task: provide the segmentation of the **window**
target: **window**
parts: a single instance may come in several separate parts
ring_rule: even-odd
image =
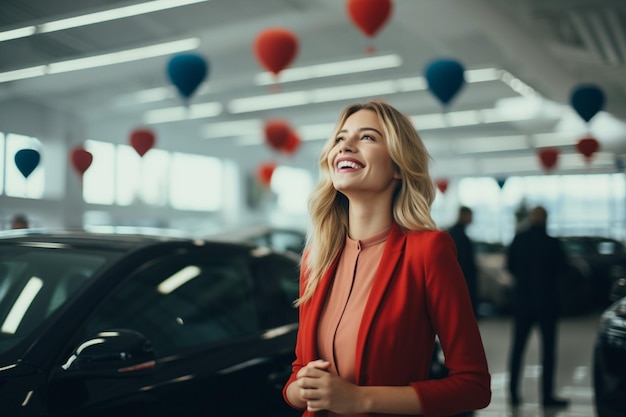
[[[87,171],[83,174],[83,197],[86,203],[111,205],[114,202],[115,144],[89,140],[85,144],[85,149],[93,154],[93,160],[91,165]]]
[[[278,166],[272,175],[271,188],[277,197],[277,207],[279,211],[294,213],[307,213],[307,200],[313,186],[311,175],[307,170],[284,166]]]
[[[626,213],[623,202],[626,198],[626,180],[624,174],[553,175],[514,177],[508,178],[501,189],[494,178],[465,178],[458,181],[458,204],[470,206],[474,212],[474,220],[467,233],[476,240],[507,243],[511,241],[519,224],[529,209],[536,205],[543,205],[548,211],[548,232],[554,236],[594,235],[625,239]]]
[[[164,206],[167,202],[167,186],[169,167],[169,153],[159,149],[152,149],[142,157],[131,147],[127,145],[117,145],[116,181],[116,203],[120,205],[131,205],[138,198],[144,203],[157,206]]]
[[[170,202],[173,207],[178,209],[216,211],[220,209],[222,205],[222,165],[219,159],[205,156],[177,153],[173,153],[171,163],[169,193]]]
[[[158,149],[152,149],[141,158],[131,146],[88,140],[84,147],[93,154],[93,162],[83,177],[83,197],[86,203],[109,205],[115,204],[126,206],[139,202],[154,206],[164,206],[169,203],[172,207],[182,210],[215,211],[220,210],[223,205],[224,165],[220,159],[198,155],[173,153]]]
[[[11,197],[32,198],[43,198],[45,185],[43,168],[45,159],[41,154],[42,148],[40,141],[35,138],[16,134],[8,134],[5,138],[5,191],[6,195]],[[26,179],[15,164],[15,154],[22,149],[36,149],[40,154],[41,158],[38,165],[32,173]]]

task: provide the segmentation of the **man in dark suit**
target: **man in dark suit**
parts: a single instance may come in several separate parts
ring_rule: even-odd
[[[520,375],[523,355],[532,328],[538,324],[541,334],[542,356],[542,371],[541,402],[546,407],[566,407],[569,401],[554,397],[554,383],[558,312],[558,280],[566,265],[566,257],[559,240],[548,235],[546,230],[547,212],[542,206],[536,206],[529,213],[529,226],[517,233],[508,249],[507,258],[507,266],[514,278],[513,295],[513,335],[510,365],[509,399],[512,406],[518,406],[521,401],[519,394]]]
[[[478,293],[477,270],[474,244],[468,236],[465,229],[473,222],[473,211],[468,207],[462,205],[459,209],[457,221],[448,231],[455,243],[457,251],[457,258],[464,275],[467,285],[475,315],[478,313]]]

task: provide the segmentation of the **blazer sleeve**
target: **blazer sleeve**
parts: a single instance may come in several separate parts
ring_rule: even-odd
[[[287,395],[287,387],[296,380],[296,376],[298,372],[303,366],[303,345],[301,333],[302,333],[302,328],[303,309],[307,309],[303,304],[298,308],[299,320],[300,325],[298,329],[295,351],[295,358],[292,364],[292,371],[290,377],[284,385],[282,391],[283,398],[287,404],[296,409],[302,409],[304,408],[297,407],[288,400]],[[306,279],[304,271],[305,267],[306,254],[304,254],[301,264],[300,273],[300,281],[299,296],[302,297],[306,283]]]
[[[434,415],[448,415],[457,414],[464,411],[485,408],[491,401],[490,376],[486,356],[479,329],[472,307],[467,287],[461,270],[457,261],[454,244],[449,234],[442,232],[435,232],[424,246],[425,258],[423,262],[427,297],[427,307],[433,327],[439,338],[445,358],[445,364],[449,371],[448,376],[441,379],[416,382],[412,384],[420,399],[425,416]]]

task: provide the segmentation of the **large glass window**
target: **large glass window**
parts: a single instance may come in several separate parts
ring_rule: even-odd
[[[11,197],[32,198],[43,198],[45,185],[44,166],[45,159],[42,153],[42,149],[41,142],[35,138],[16,134],[7,134],[6,138],[4,159],[5,173],[5,191],[6,195]],[[40,160],[37,166],[26,179],[15,163],[15,154],[22,149],[32,149],[37,150],[40,154]]]
[[[83,197],[86,203],[111,205],[114,201],[115,189],[115,144],[89,140],[85,144],[85,149],[93,154],[93,160],[91,165],[87,171],[83,174]]]
[[[117,145],[116,184],[116,203],[120,205],[130,205],[139,199],[144,203],[161,207],[167,203],[167,175],[169,171],[169,153],[159,149],[152,149],[142,157],[131,147],[127,145]]]
[[[169,192],[170,202],[173,207],[179,209],[216,211],[220,209],[222,205],[222,165],[219,159],[211,157],[179,153],[172,153]]]
[[[548,232],[556,236],[589,235],[612,237],[620,239],[626,239],[626,180],[624,174],[557,175],[514,177],[508,178],[501,189],[494,178],[469,178],[461,179],[458,184],[458,203],[471,207],[474,212],[474,220],[467,233],[476,240],[507,243],[511,241],[517,228],[523,224],[527,212],[535,205],[543,205],[549,211]]]
[[[312,178],[309,171],[302,169],[285,166],[278,166],[272,174],[271,184],[271,188],[277,197],[277,206],[278,210],[290,213],[301,214],[307,212],[307,200],[312,189]]]
[[[93,162],[83,177],[83,198],[87,203],[109,205],[115,204],[126,206],[140,202],[154,206],[163,206],[169,203],[174,208],[184,210],[217,211],[223,207],[223,165],[221,160],[213,157],[179,153],[170,153],[164,150],[152,149],[142,157],[130,146],[90,140],[85,142],[85,148],[93,154]]]

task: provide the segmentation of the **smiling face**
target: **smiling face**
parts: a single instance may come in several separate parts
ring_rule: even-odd
[[[386,194],[390,199],[400,177],[390,156],[385,139],[382,134],[383,130],[376,113],[370,110],[360,110],[347,118],[337,134],[335,144],[328,154],[327,161],[334,187],[349,198],[371,194],[375,195]]]

